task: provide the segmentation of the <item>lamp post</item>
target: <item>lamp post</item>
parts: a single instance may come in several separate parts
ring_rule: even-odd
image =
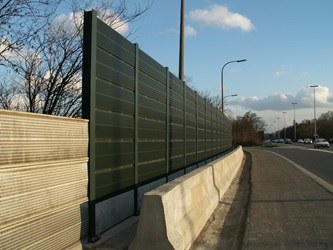
[[[184,33],[185,27],[184,29],[185,23],[184,25],[185,9],[185,0],[181,0],[181,4],[180,19],[180,34],[179,57],[179,79],[182,81],[184,81]]]
[[[285,121],[285,117],[286,111],[285,111],[283,112],[282,112],[284,116],[284,140],[286,140],[286,130]]]
[[[297,140],[296,135],[296,127],[295,112],[295,105],[298,103],[294,102],[291,104],[293,105],[294,115],[294,119],[293,124],[294,122],[293,126],[294,124],[294,140],[296,143],[296,138]]]
[[[239,95],[237,94],[231,94],[233,95],[228,95],[223,98],[226,99],[228,97],[234,97]]]
[[[240,60],[236,60],[230,61],[224,64],[221,70],[221,95],[222,107],[221,109],[223,113],[224,111],[224,106],[223,102],[224,98],[223,93],[223,73],[225,66],[226,66],[231,63],[238,63],[247,61],[247,59],[242,59]]]
[[[317,137],[317,133],[316,120],[316,113],[315,98],[315,88],[319,86],[317,85],[310,85],[310,87],[312,87],[314,91],[314,136],[315,140]]]
[[[224,97],[222,101],[224,103],[224,101],[225,101],[227,97],[235,97],[239,95],[237,94],[234,94],[225,96]],[[224,110],[222,110],[222,113],[224,113]],[[224,107],[224,104],[223,105],[222,103],[222,107]]]
[[[278,123],[278,138],[280,141],[280,136],[279,123],[280,117],[277,117]]]

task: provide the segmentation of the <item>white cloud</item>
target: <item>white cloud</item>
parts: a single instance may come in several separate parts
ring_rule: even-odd
[[[188,37],[192,37],[197,35],[197,32],[194,27],[190,26],[191,25],[186,25],[185,28],[184,33],[185,31],[185,36]],[[165,31],[161,31],[160,34],[166,34],[170,33],[177,34],[177,36],[180,32],[180,28],[179,27],[177,28],[170,28]]]
[[[119,16],[118,19],[115,23],[117,24],[115,25],[111,25],[111,27],[117,31],[119,33],[123,35],[125,35],[130,31],[130,27],[128,23],[123,20],[119,19]]]
[[[185,30],[185,34],[187,37],[196,36],[197,33],[195,29],[193,29],[195,28],[189,25],[186,25]]]
[[[200,22],[208,26],[215,26],[224,29],[239,28],[244,31],[250,31],[254,29],[254,25],[252,24],[251,20],[244,16],[238,13],[231,12],[228,8],[220,5],[213,5],[206,9],[199,9],[189,12],[188,16],[191,20]]]
[[[50,26],[50,30],[59,34],[59,35],[63,35],[64,34],[60,34],[65,32],[74,33],[77,29],[77,27],[79,27],[83,25],[83,13],[80,12],[76,13],[70,12],[72,13],[65,14],[61,14],[56,17]],[[130,28],[128,23],[117,16],[115,15],[113,10],[105,10],[105,12],[101,13],[98,17],[104,21],[105,23],[110,24],[110,26],[118,32],[123,35],[125,35],[129,32]]]
[[[278,71],[274,72],[274,76],[278,78],[289,74],[289,72],[287,71],[280,70],[282,71]]]
[[[234,105],[238,105],[246,109],[257,111],[266,111],[264,110],[279,111],[287,110],[291,109],[291,102],[297,102],[297,108],[312,108],[314,103],[314,97],[313,88],[308,87],[303,87],[300,91],[293,95],[289,93],[279,93],[269,96],[261,98],[255,97],[245,97],[234,100],[229,104]],[[329,87],[321,86],[319,85],[316,89],[316,107],[327,108],[333,108],[333,97],[328,88]]]
[[[258,111],[269,110],[283,110],[290,107],[292,101],[293,103],[294,101],[294,97],[290,94],[277,94],[262,98],[254,97],[249,97],[241,98],[238,100],[233,101],[231,104],[235,105],[239,105],[245,108]]]
[[[71,12],[72,13],[65,14],[61,14],[56,17],[50,25],[49,27],[49,31],[59,36],[63,36],[65,34],[73,34],[77,29],[77,27],[79,27],[83,25],[83,14],[79,12],[75,13]]]
[[[238,116],[242,116],[248,111],[254,112],[260,117],[264,119],[267,125],[266,130],[268,132],[277,130],[279,125],[280,130],[283,126],[285,121],[286,126],[291,126],[293,123],[294,115],[292,102],[298,102],[295,106],[295,114],[296,122],[301,122],[304,120],[312,120],[314,117],[314,109],[313,102],[314,100],[313,89],[308,86],[305,86],[294,95],[290,94],[282,94],[278,93],[264,98],[252,97],[235,99],[229,103],[234,117]],[[322,114],[333,110],[333,95],[326,86],[320,86],[316,88],[316,103],[317,119]],[[287,111],[284,117],[282,112]]]

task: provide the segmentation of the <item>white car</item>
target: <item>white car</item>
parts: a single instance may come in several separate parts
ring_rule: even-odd
[[[314,148],[318,148],[323,147],[329,148],[329,144],[330,145],[326,139],[322,138],[317,138],[319,139],[315,139],[314,144]]]
[[[312,144],[313,143],[312,139],[308,138],[305,138],[304,140],[304,144]]]

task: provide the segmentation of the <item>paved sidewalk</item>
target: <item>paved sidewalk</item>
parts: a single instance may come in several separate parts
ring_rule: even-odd
[[[325,190],[309,177],[297,169],[290,163],[276,155],[262,150],[246,149],[251,153],[252,159],[252,169],[251,173],[252,193],[250,198],[250,202],[245,235],[243,243],[243,249],[333,249],[333,195]]]

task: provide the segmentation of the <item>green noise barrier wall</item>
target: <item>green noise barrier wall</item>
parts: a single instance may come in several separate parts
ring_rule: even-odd
[[[83,105],[83,118],[89,119],[89,189],[90,211],[90,236],[93,237],[103,229],[96,229],[99,212],[95,210],[98,203],[113,196],[120,194],[129,190],[133,190],[134,208],[129,210],[134,214],[138,208],[137,189],[140,185],[162,178],[168,179],[168,175],[216,155],[231,148],[231,123],[218,108],[212,105],[181,81],[148,55],[139,49],[138,45],[130,42],[103,22],[98,19],[95,11],[85,12],[84,27]]]

